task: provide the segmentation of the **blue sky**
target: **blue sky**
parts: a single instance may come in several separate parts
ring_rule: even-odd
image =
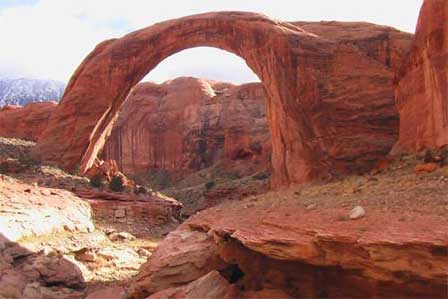
[[[0,34],[2,41],[0,48],[0,76],[22,76],[48,78],[67,82],[76,68],[95,45],[105,39],[121,36],[131,31],[145,27],[157,22],[192,14],[210,11],[235,10],[260,12],[272,17],[287,21],[303,20],[308,21],[333,20],[344,21],[366,21],[390,26],[409,32],[414,32],[422,0],[277,0],[165,0],[161,1],[133,0],[0,0]],[[146,79],[161,82],[178,76],[189,75],[237,83],[258,80],[240,58],[217,49],[205,48],[188,49],[168,58],[149,74]]]
[[[0,9],[4,9],[5,8],[18,6],[23,5],[32,5],[38,2],[38,0],[1,0],[0,3]]]

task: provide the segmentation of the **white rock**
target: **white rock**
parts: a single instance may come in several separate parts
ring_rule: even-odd
[[[114,232],[109,235],[109,239],[112,241],[125,240],[129,240],[131,241],[136,239],[136,237],[129,233],[125,232],[120,232],[118,233]]]
[[[349,217],[352,221],[353,220],[359,219],[365,216],[366,212],[363,207],[359,206],[357,206],[350,212]]]

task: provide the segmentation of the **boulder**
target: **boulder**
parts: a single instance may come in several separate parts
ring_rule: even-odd
[[[236,295],[236,289],[216,271],[212,271],[206,275],[183,287],[164,290],[145,298],[148,299],[197,299],[201,298],[214,299],[233,299]]]
[[[424,173],[429,173],[433,172],[439,168],[439,165],[435,163],[426,163],[424,164],[420,164],[415,167],[415,173],[419,174]]]
[[[178,230],[169,234],[164,240],[166,239],[148,259],[148,261],[140,272],[133,280],[133,282],[128,291],[132,298],[141,298],[158,292],[167,289],[185,285],[200,278],[213,270],[219,270],[224,268],[224,263],[219,257],[216,245],[212,237],[205,233],[187,230]]]

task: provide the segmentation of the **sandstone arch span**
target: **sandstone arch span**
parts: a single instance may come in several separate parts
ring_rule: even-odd
[[[47,162],[54,162],[66,169],[73,170],[79,166],[79,171],[84,172],[90,167],[111,130],[114,121],[130,90],[149,72],[168,56],[185,49],[200,46],[216,47],[240,56],[261,80],[266,93],[273,151],[272,160],[272,183],[277,186],[307,181],[327,172],[330,167],[347,168],[345,164],[350,164],[350,159],[331,159],[339,153],[335,149],[337,142],[346,142],[337,136],[339,126],[351,125],[342,120],[337,125],[332,112],[341,110],[334,103],[334,99],[344,97],[338,105],[343,105],[352,99],[360,105],[368,106],[360,96],[368,85],[375,95],[383,94],[393,102],[391,57],[383,58],[381,53],[371,53],[366,45],[372,45],[379,40],[369,38],[360,46],[355,43],[365,37],[340,38],[332,33],[323,37],[317,36],[289,23],[279,22],[259,14],[236,12],[220,12],[196,15],[160,23],[129,34],[119,39],[108,40],[98,45],[88,56],[73,75],[60,104],[50,120],[48,127],[40,138],[34,152],[36,157]],[[395,33],[385,35],[381,32],[379,39],[382,44],[390,42]],[[342,64],[352,64],[357,61],[356,67],[338,67]],[[348,92],[359,95],[353,98]],[[328,126],[328,120],[333,121],[332,126]],[[365,24],[356,26],[369,27]]]

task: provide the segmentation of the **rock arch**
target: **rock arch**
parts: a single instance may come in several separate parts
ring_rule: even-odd
[[[273,20],[259,14],[238,12],[219,12],[191,16],[164,22],[131,33],[119,39],[108,40],[100,44],[90,53],[72,76],[61,102],[50,120],[48,127],[41,136],[33,154],[43,161],[56,163],[68,170],[78,169],[83,173],[90,167],[110,132],[114,121],[132,87],[168,56],[188,48],[203,46],[220,48],[240,56],[261,80],[266,93],[268,116],[273,150],[272,161],[272,184],[276,186],[307,181],[326,173],[336,159],[330,158],[335,152],[336,129],[327,125],[332,113],[338,109],[331,100],[327,102],[331,109],[326,112],[322,108],[327,97],[341,96],[347,92],[362,93],[367,85],[378,89],[377,93],[384,93],[386,88],[393,101],[392,76],[389,57],[383,61],[379,55],[370,53],[369,43],[377,42],[368,40],[360,46],[356,46],[355,39],[333,40],[319,37],[291,24]],[[357,62],[357,68],[335,68],[335,65]],[[335,75],[355,78],[347,83],[343,80],[332,80]],[[375,68],[374,75],[366,74],[364,67]],[[392,34],[383,35],[382,41],[390,41]],[[359,96],[354,100],[363,102]]]

